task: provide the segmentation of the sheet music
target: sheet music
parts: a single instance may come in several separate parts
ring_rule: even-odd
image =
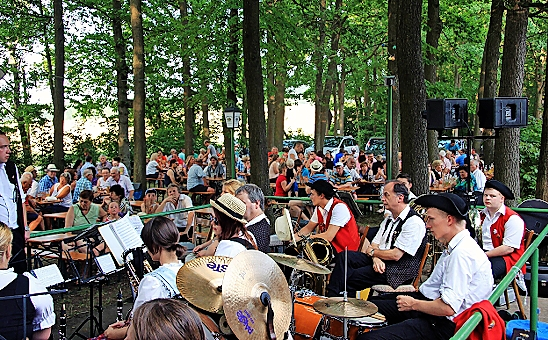
[[[123,252],[129,249],[140,247],[143,243],[142,240],[132,224],[128,216],[104,226],[103,226],[98,229],[101,235],[107,244],[119,266],[123,266],[123,261],[122,256]]]
[[[111,254],[107,254],[96,257],[96,261],[99,268],[102,273],[106,275],[116,271],[117,268],[115,263],[114,262],[112,257]]]
[[[144,225],[139,215],[132,215],[128,217],[129,221],[136,231],[138,235],[141,235],[141,232],[144,226]]]
[[[35,269],[31,271],[31,272],[43,286],[47,288],[64,282],[64,279],[59,269],[56,264],[52,264],[47,266]]]

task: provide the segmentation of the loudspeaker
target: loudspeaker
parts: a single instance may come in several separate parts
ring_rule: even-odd
[[[452,129],[464,127],[467,127],[468,115],[468,99],[430,99],[426,101],[426,108],[427,130],[437,130]]]
[[[479,107],[478,111],[479,123],[480,128],[494,129],[523,127],[527,126],[527,119],[528,103],[527,98],[516,98],[506,97],[502,98],[485,98],[479,100]]]

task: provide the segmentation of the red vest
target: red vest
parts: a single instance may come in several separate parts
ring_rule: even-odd
[[[333,203],[327,215],[325,224],[323,220],[323,216],[319,210],[317,211],[319,232],[321,233],[325,232],[328,228],[334,207],[338,204],[344,204],[349,211],[351,217],[344,227],[340,228],[331,242],[337,253],[345,250],[347,246],[349,251],[357,251],[360,243],[360,237],[358,231],[358,227],[354,217],[346,204],[342,201],[336,198],[333,198]]]
[[[505,225],[511,216],[518,215],[518,214],[509,208],[505,206],[505,214],[500,216],[491,226],[490,229],[491,238],[494,249],[495,248],[503,244],[503,241],[505,229]],[[524,244],[523,235],[522,238],[520,248],[515,250],[511,253],[502,257],[504,259],[506,266],[506,273],[510,270],[523,254],[525,249]],[[485,216],[482,212],[481,217],[481,222],[483,223]],[[526,267],[524,265],[521,271],[525,274]],[[525,233],[525,227],[523,232]]]

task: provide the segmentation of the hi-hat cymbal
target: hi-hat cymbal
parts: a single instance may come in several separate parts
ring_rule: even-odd
[[[280,264],[299,270],[317,274],[329,274],[331,271],[327,268],[323,266],[304,259],[289,255],[280,253],[269,253],[268,255],[275,261]]]
[[[313,304],[314,309],[323,314],[332,316],[350,318],[365,317],[377,313],[378,309],[376,305],[370,302],[364,300],[353,298],[349,298],[345,302],[342,297],[333,297],[324,299],[318,300]]]
[[[267,323],[267,307],[261,303],[261,295],[266,292],[270,296],[271,304],[274,313],[273,324],[276,337],[282,339],[290,324],[292,305],[291,296],[287,282],[279,266],[269,257],[260,251],[250,250],[241,253],[233,258],[224,276],[222,294],[224,305],[224,312],[230,327],[238,339],[258,339],[262,340],[270,338]]]
[[[177,286],[182,296],[192,304],[204,310],[216,313],[222,313],[222,308],[223,304],[221,290],[224,275],[232,258],[221,256],[209,256],[197,258],[187,263],[178,271],[177,278]]]

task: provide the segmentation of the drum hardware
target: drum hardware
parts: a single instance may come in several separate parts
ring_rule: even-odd
[[[328,274],[332,272],[329,269],[322,265],[314,263],[305,259],[290,255],[278,253],[269,253],[268,255],[276,262],[283,265],[293,268],[299,271],[303,271],[311,273],[320,274]]]
[[[225,273],[223,281],[222,298],[225,315],[229,325],[237,338],[242,339],[266,339],[283,338],[284,333],[288,330],[290,324],[292,300],[287,282],[280,268],[273,259],[259,251],[249,250],[239,254],[233,258]]]
[[[222,291],[223,279],[228,268],[233,258],[220,256],[208,256],[195,259],[187,263],[179,269],[177,276],[177,286],[182,296],[192,304],[206,311],[222,314],[223,308],[223,302]],[[234,288],[239,289],[239,287]]]

